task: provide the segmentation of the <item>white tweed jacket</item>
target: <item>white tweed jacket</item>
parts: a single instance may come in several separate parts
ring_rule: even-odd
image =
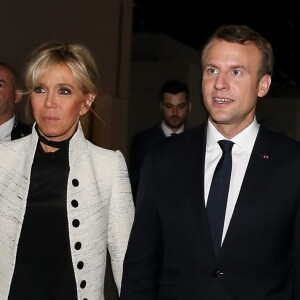
[[[67,188],[67,213],[70,238],[70,246],[77,287],[78,299],[101,300],[105,298],[103,292],[107,247],[111,257],[114,278],[119,292],[121,283],[123,261],[134,216],[134,210],[129,179],[125,160],[121,152],[104,149],[93,144],[86,139],[79,124],[79,128],[71,140],[69,150],[70,170]],[[33,133],[26,137],[13,141],[5,142],[0,144],[0,276],[0,300],[7,300],[14,269],[18,244],[26,207],[26,202],[29,188],[31,169],[38,140],[37,132],[33,128]],[[73,219],[78,219],[80,225],[76,228],[72,224]]]

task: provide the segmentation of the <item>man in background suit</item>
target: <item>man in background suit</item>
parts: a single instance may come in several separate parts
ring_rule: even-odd
[[[0,141],[4,141],[17,139],[27,135],[31,132],[31,126],[23,123],[16,117],[16,104],[20,102],[22,98],[22,89],[20,88],[19,77],[16,71],[12,66],[5,62],[0,61]]]
[[[185,127],[189,113],[191,109],[192,105],[189,99],[189,89],[187,85],[181,81],[174,79],[166,82],[162,85],[159,96],[159,102],[162,120],[160,123],[148,129],[137,133],[132,139],[130,149],[130,159],[129,174],[131,182],[133,196],[135,200],[138,186],[141,168],[148,150],[157,142],[166,138],[172,135],[181,133],[186,129]]]
[[[257,99],[266,96],[270,87],[274,62],[272,48],[269,42],[247,26],[225,25],[217,29],[204,47],[201,58],[203,100],[209,115],[207,122],[201,126],[190,130],[187,133],[157,144],[149,151],[142,171],[138,196],[136,200],[136,213],[124,263],[121,300],[300,300],[300,175],[300,143],[272,131],[257,122],[255,114]],[[222,153],[219,143],[220,139],[233,142],[232,155],[232,169],[226,210],[218,252],[214,251],[209,219],[207,213],[207,201],[214,170]]]

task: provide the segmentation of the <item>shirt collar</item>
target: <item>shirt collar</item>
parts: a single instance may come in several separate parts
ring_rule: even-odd
[[[250,152],[252,151],[259,129],[259,125],[255,117],[253,121],[253,122],[241,132],[237,135],[235,136],[230,140],[240,147]],[[222,139],[226,139],[214,126],[211,122],[212,121],[208,120],[207,135],[207,149],[214,146],[218,141]]]
[[[165,135],[166,136],[168,136],[166,137],[170,136],[173,132],[162,120],[161,127]],[[178,132],[178,134],[183,132],[184,130],[184,125],[182,125],[176,132],[177,134]]]
[[[14,126],[15,122],[15,116],[12,117],[12,118],[1,125],[0,126],[0,141],[4,141],[11,140],[11,132]]]

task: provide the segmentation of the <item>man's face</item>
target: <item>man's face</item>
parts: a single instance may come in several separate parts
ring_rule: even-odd
[[[15,104],[21,100],[22,94],[20,90],[15,90],[15,86],[14,79],[13,75],[10,70],[4,67],[0,66],[0,124],[1,124],[12,118],[15,112]]]
[[[255,45],[250,43],[246,44],[231,43],[223,40],[215,40],[208,47],[203,58],[203,73],[202,88],[204,104],[209,114],[210,119],[218,130],[225,136],[230,138],[239,133],[254,120],[257,98],[265,96],[269,89],[271,82],[271,76],[265,75],[259,79],[258,76],[261,65],[262,56],[259,50]]]
[[[188,114],[191,108],[191,104],[187,99],[187,95],[185,92],[181,92],[177,94],[165,93],[163,96],[163,100],[160,104],[160,108],[162,113],[164,123],[171,129],[175,130],[179,128],[186,122]]]

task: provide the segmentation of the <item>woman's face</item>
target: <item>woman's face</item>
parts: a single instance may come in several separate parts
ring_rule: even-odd
[[[84,115],[89,109],[95,97],[95,93],[83,94],[81,90],[78,87],[68,66],[63,64],[57,64],[52,67],[48,73],[39,80],[38,84],[34,87],[30,96],[34,118],[38,125],[41,134],[53,141],[61,141],[67,139],[72,136],[76,129],[79,121],[80,116]]]

